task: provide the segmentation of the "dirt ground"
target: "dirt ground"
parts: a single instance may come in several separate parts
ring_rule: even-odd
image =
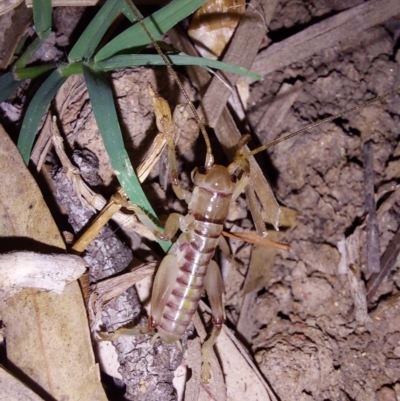
[[[400,400],[399,329],[399,311],[395,296],[398,292],[399,261],[381,284],[370,306],[369,318],[364,323],[356,320],[351,287],[346,274],[338,274],[339,259],[338,242],[356,232],[363,224],[366,218],[363,161],[363,143],[372,140],[375,193],[380,208],[384,202],[383,193],[391,187],[395,189],[398,182],[398,155],[399,96],[393,96],[384,104],[375,105],[316,128],[306,134],[278,145],[269,152],[275,172],[273,177],[275,195],[281,204],[300,212],[297,226],[286,233],[286,240],[292,248],[278,255],[270,275],[270,282],[259,294],[249,312],[255,318],[257,329],[251,341],[251,348],[260,367],[281,400]],[[398,20],[368,30],[357,43],[343,43],[326,49],[306,61],[269,75],[264,81],[253,86],[248,117],[261,143],[270,134],[268,126],[259,124],[265,100],[273,96],[283,81],[301,80],[302,86],[299,95],[275,135],[292,132],[313,121],[338,112],[397,86],[399,54],[397,38],[400,26]],[[328,2],[301,2],[289,1],[282,4],[271,25],[271,31],[308,23]],[[397,201],[390,209],[378,214],[380,251],[382,255],[399,226],[399,205]],[[363,227],[360,254],[353,268],[361,283],[366,282],[365,236]],[[387,306],[384,312],[379,312],[383,302]]]
[[[372,274],[368,271],[366,253],[366,221],[363,144],[372,140],[374,184],[379,230],[380,255],[384,253],[400,225],[399,182],[400,172],[399,147],[400,95],[393,95],[383,102],[361,109],[278,145],[258,157],[280,205],[298,211],[296,222],[289,228],[284,228],[280,241],[290,244],[290,250],[278,252],[273,265],[266,271],[267,283],[251,295],[252,302],[245,304],[241,293],[252,248],[235,241],[232,246],[236,258],[244,264],[239,272],[222,261],[225,282],[228,325],[233,330],[244,317],[248,324],[245,331],[238,332],[280,401],[400,401],[400,316],[399,305],[400,273],[398,260],[383,281],[366,307],[365,285]],[[246,120],[240,124],[253,134],[252,148],[389,91],[399,85],[399,54],[400,20],[394,18],[382,25],[370,29],[354,42],[339,43],[329,47],[307,59],[269,74],[262,81],[251,85]],[[127,145],[139,159],[148,148],[156,131],[150,98],[146,92],[147,82],[164,83],[157,88],[174,106],[184,100],[177,90],[169,90],[171,79],[165,80],[165,71],[137,70],[113,72],[114,88]],[[76,78],[62,96],[67,100],[61,119],[64,133],[70,148],[89,149],[97,155],[100,165],[99,173],[101,185],[95,184],[105,193],[112,193],[117,185],[102,147],[93,137],[97,132],[87,94],[80,78]],[[363,2],[354,0],[332,1],[282,1],[278,5],[269,28],[272,41],[279,41],[329,16]],[[178,148],[180,173],[183,183],[189,186],[190,171],[197,163],[196,155],[203,154],[203,144],[191,136],[196,124],[185,109],[180,109],[183,137]],[[283,83],[296,84],[297,97],[278,127],[271,130],[263,118]],[[184,213],[184,205],[174,199],[170,190],[164,193],[158,177],[163,168],[155,167],[145,188],[159,215],[172,210]],[[251,229],[252,223],[244,197],[239,200],[227,226],[232,230]],[[59,31],[55,40],[59,47],[68,45],[71,19],[77,20],[77,14],[57,11],[55,21]],[[153,245],[134,236],[130,239],[135,258],[146,261],[159,259],[152,253]],[[352,248],[357,255],[350,266],[343,264],[338,242],[355,237]],[[18,106],[3,106],[1,119],[10,127]],[[186,81],[185,86],[191,97],[197,96],[193,87]],[[140,399],[133,390],[126,399]],[[104,275],[92,273],[94,281]],[[174,352],[174,367],[180,364]]]

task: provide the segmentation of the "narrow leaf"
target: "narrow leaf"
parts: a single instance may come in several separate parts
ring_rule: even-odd
[[[33,0],[32,4],[33,10],[33,14],[35,29],[39,37],[43,39],[48,36],[51,31],[52,21],[52,7],[51,0]]]
[[[69,61],[79,61],[90,58],[117,14],[120,12],[126,0],[108,0],[101,8],[94,18],[87,27],[68,55]]]
[[[164,33],[203,5],[208,0],[174,0],[169,4],[143,20],[150,32],[156,40]],[[139,50],[151,43],[150,39],[139,23],[136,24],[124,31],[100,50],[95,57],[95,61],[102,61],[122,51],[133,48]]]
[[[29,60],[33,55],[41,46],[45,40],[47,36],[43,37],[44,38],[36,37],[34,40],[17,60],[14,65],[15,68],[22,68],[26,66],[28,64]]]
[[[93,64],[93,68],[96,70],[100,70],[104,71],[113,70],[117,68],[123,68],[132,66],[161,65],[165,65],[160,55],[136,54],[131,55],[117,55],[103,61]],[[263,77],[246,69],[235,65],[222,62],[201,57],[196,57],[185,55],[167,55],[172,64],[185,66],[189,65],[193,65],[212,68],[235,73],[241,75],[247,76],[260,81]]]
[[[60,87],[65,82],[66,77],[62,76],[59,70],[55,70],[44,82],[34,96],[30,103],[25,116],[23,122],[17,146],[22,156],[25,163],[28,164],[32,147],[43,115]]]
[[[101,74],[94,71],[84,65],[83,69],[85,80],[87,84],[89,95],[93,110],[102,138],[113,168],[119,181],[132,203],[138,206],[151,217],[161,229],[161,226],[151,205],[147,199],[136,175],[124,146],[122,134],[117,115],[111,88],[109,84]],[[160,245],[166,252],[172,244],[168,241],[160,241]]]

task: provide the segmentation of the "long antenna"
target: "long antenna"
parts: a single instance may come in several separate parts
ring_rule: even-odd
[[[188,103],[202,133],[206,146],[206,155],[205,168],[207,169],[211,168],[214,163],[214,158],[212,152],[211,144],[207,133],[204,125],[188,95],[184,89],[181,81],[173,68],[171,63],[167,56],[163,52],[153,36],[143,21],[143,17],[137,8],[133,5],[131,1],[127,1],[127,2],[135,17],[142,27],[145,32],[151,40],[154,47],[166,66],[168,71],[174,79],[179,87]]]
[[[287,135],[270,142],[242,155],[235,160],[235,162],[239,162],[244,160],[269,148],[289,139],[327,122],[329,122],[357,110],[368,106],[379,101],[383,100],[387,97],[398,92],[399,88],[390,91],[365,102],[343,111],[337,114],[323,119],[307,126],[299,130]]]

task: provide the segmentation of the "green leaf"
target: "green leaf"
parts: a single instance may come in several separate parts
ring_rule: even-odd
[[[45,65],[32,67],[18,68],[15,69],[14,73],[16,77],[19,81],[27,79],[34,79],[40,76],[56,69],[58,65],[54,64],[48,64],[50,65]]]
[[[28,164],[32,148],[42,117],[58,90],[65,81],[66,77],[62,76],[59,70],[55,70],[43,83],[39,89],[35,94],[31,102],[30,103],[24,118],[17,146],[22,156],[25,163]]]
[[[33,15],[36,33],[38,34],[39,38],[44,39],[49,35],[51,31],[52,21],[52,7],[51,0],[33,0],[32,4],[33,10]]]
[[[208,0],[174,0],[166,6],[143,20],[152,35],[157,40],[161,35],[166,32],[179,22],[195,11],[204,4]],[[120,52],[130,49],[141,49],[151,43],[151,39],[147,35],[139,23],[136,24],[124,31],[106,45],[96,54],[95,59],[96,62],[104,60]]]
[[[110,159],[112,167],[121,185],[131,201],[137,205],[161,228],[161,226],[152,207],[143,191],[139,181],[136,175],[124,146],[122,134],[118,119],[111,88],[109,84],[101,74],[92,70],[83,64],[83,70],[95,118],[106,149]],[[167,252],[171,245],[170,241],[159,241],[161,247]]]
[[[189,65],[193,65],[218,69],[250,77],[257,80],[262,80],[262,76],[246,69],[235,65],[222,62],[201,57],[196,57],[185,55],[166,55],[173,65],[181,65],[185,66]],[[150,55],[146,54],[142,55],[135,55],[116,55],[104,61],[91,64],[91,67],[96,70],[106,71],[133,66],[160,65],[165,65],[160,55]]]
[[[87,27],[68,55],[69,61],[79,61],[89,59],[93,54],[107,30],[113,21],[115,17],[122,9],[125,4],[125,0],[108,0],[101,8],[94,18]]]
[[[44,42],[46,38],[42,38],[36,37],[34,40],[17,60],[14,65],[15,68],[22,68],[26,66],[29,61],[29,60],[34,53],[39,49]]]
[[[15,80],[14,75],[12,72],[8,72],[0,76],[0,103],[1,103],[8,99],[17,89],[21,83],[21,81]]]

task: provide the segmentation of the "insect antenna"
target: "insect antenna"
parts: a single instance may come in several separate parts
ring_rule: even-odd
[[[194,105],[190,99],[186,91],[184,90],[183,85],[177,74],[173,68],[171,63],[167,56],[163,52],[153,36],[143,21],[143,17],[139,10],[133,5],[131,1],[128,1],[127,3],[138,21],[145,32],[148,36],[157,52],[159,54],[167,68],[168,71],[171,75],[175,81],[182,92],[196,120],[201,132],[205,142],[206,146],[206,153],[205,168],[210,169],[214,163],[214,158],[212,152],[211,144],[203,122],[198,114]]]
[[[248,158],[278,144],[294,137],[323,124],[334,120],[357,110],[368,106],[372,104],[380,101],[384,101],[387,97],[397,93],[399,90],[398,86],[397,88],[390,91],[384,94],[345,110],[335,115],[328,117],[306,126],[299,130],[282,137],[274,140],[251,151],[246,153],[242,154],[235,158],[233,164],[237,165],[239,164]]]

